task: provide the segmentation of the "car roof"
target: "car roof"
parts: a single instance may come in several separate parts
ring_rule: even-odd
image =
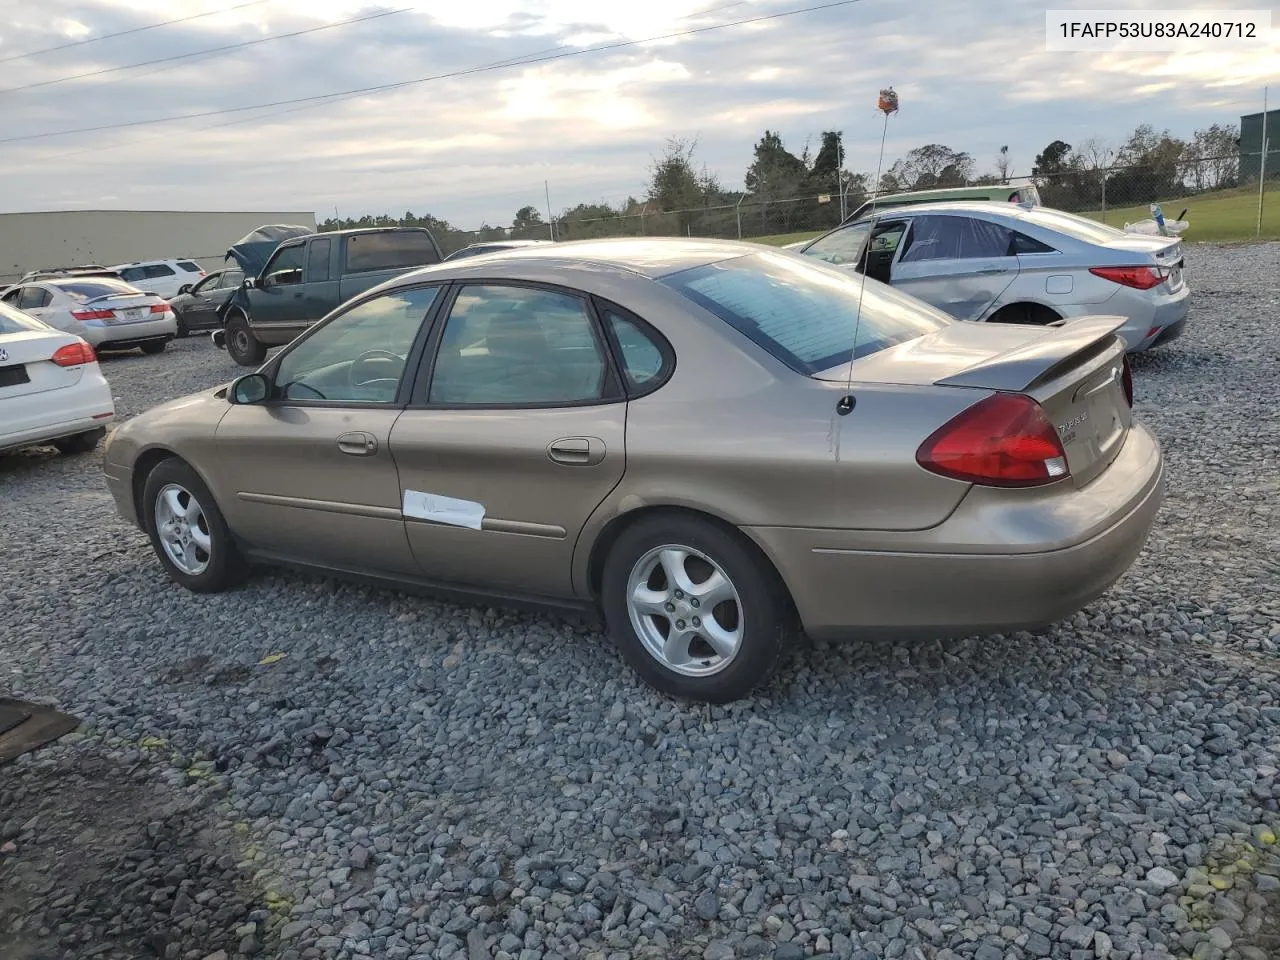
[[[901,207],[893,207],[883,210],[869,211],[856,222],[862,222],[876,215],[887,217],[914,216],[924,213],[950,213],[966,215],[976,212],[1019,219],[1023,218],[1028,208],[1005,201],[941,201],[913,204]]]
[[[769,252],[781,253],[778,248],[740,241],[671,237],[609,238],[573,241],[538,243],[510,248],[500,260],[505,263],[533,260],[586,263],[624,270],[654,279],[683,270],[754,253]],[[428,268],[433,274],[446,270],[471,270],[480,258],[474,260],[450,261]]]

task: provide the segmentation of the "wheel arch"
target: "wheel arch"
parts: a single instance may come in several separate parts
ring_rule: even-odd
[[[144,450],[134,459],[131,475],[131,484],[134,512],[141,528],[147,530],[147,524],[143,501],[146,484],[150,476],[160,464],[172,460],[176,460],[194,472],[207,489],[212,489],[203,473],[192,463],[171,448],[160,446],[153,446]]]
[[[1012,312],[1022,308],[1043,318],[1034,322],[1047,323],[1061,319],[1066,315],[1053,305],[1042,301],[1026,297],[1022,297],[1014,301],[1002,304],[984,318],[984,322],[1007,322],[996,319],[1000,314],[1007,311]]]

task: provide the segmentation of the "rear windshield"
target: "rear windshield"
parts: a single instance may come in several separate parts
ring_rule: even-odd
[[[427,233],[419,231],[358,234],[346,238],[346,271],[353,273],[431,265],[440,262],[440,256],[431,238]]]
[[[57,283],[58,288],[73,298],[82,301],[103,297],[122,294],[143,295],[139,290],[124,282],[104,279],[103,280],[64,282]]]
[[[0,300],[0,334],[10,334],[31,331],[46,330],[50,328],[41,321],[5,303]]]
[[[1028,222],[1057,231],[1073,238],[1092,243],[1106,243],[1127,235],[1117,229],[1092,220],[1059,210],[1042,207],[1036,207],[1026,213],[1025,218]]]
[[[861,276],[811,260],[799,260],[786,254],[757,253],[668,275],[660,281],[716,315],[798,373],[813,374],[933,332],[957,322],[936,309],[876,281],[869,282],[863,295]]]

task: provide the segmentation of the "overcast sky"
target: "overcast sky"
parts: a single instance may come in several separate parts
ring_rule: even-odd
[[[846,6],[671,40],[440,80],[306,108],[279,106],[202,118],[0,143],[0,212],[92,208],[316,211],[316,216],[430,212],[464,228],[509,223],[516,208],[529,202],[545,208],[544,179],[554,208],[643,194],[647,168],[669,135],[698,139],[697,156],[730,188],[739,188],[755,142],[765,128],[777,129],[795,152],[825,129],[843,129],[849,168],[874,173],[882,121],[874,105],[879,87],[894,84],[902,109],[890,122],[885,165],[913,146],[936,141],[970,153],[988,170],[1001,146],[1009,145],[1014,174],[1027,173],[1036,152],[1056,137],[1075,144],[1095,135],[1116,142],[1144,121],[1179,135],[1260,110],[1264,83],[1280,106],[1280,47],[1208,55],[1046,53],[1044,5],[1022,0],[861,0]],[[265,0],[234,11],[36,56],[8,59],[68,42],[245,3],[233,0],[0,0],[0,140],[243,107],[451,73],[518,58],[647,37],[814,5],[818,0],[423,0]],[[310,28],[401,7],[405,12],[256,46],[19,90],[15,88]],[[1053,8],[1169,9],[1163,1],[1109,4],[1055,0]],[[1215,9],[1271,9],[1280,28],[1280,9],[1259,0],[1213,0]]]

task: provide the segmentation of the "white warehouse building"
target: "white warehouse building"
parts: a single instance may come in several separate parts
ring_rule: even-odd
[[[88,210],[0,214],[0,287],[15,282],[28,270],[95,263],[107,267],[141,260],[188,259],[197,261],[206,271],[221,268],[227,248],[254,229],[265,224],[294,224],[316,229],[315,212],[229,212]]]

